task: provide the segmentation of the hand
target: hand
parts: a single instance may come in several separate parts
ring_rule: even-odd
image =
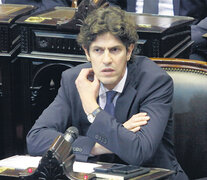
[[[89,79],[89,75],[91,78],[91,74],[93,74],[93,72],[92,68],[84,68],[86,69],[82,69],[80,73],[75,82],[77,88],[81,99],[82,105],[86,114],[88,114],[94,111],[99,105],[98,105],[96,100],[98,96],[100,86],[100,82],[99,81],[94,74],[93,81],[90,77]]]
[[[123,124],[124,127],[129,130],[133,132],[136,132],[140,130],[141,126],[146,125],[148,121],[149,119],[150,121],[150,117],[146,115],[148,114],[144,112],[140,113],[134,115],[127,121]],[[104,154],[108,153],[112,153],[112,152],[103,146],[97,143],[96,143],[93,148],[91,152],[91,154],[96,155]]]
[[[112,152],[103,146],[98,143],[95,143],[94,147],[92,149],[91,154],[94,155],[109,154],[113,153]]]
[[[132,116],[129,120],[124,123],[123,126],[127,129],[133,132],[136,132],[140,130],[141,126],[146,125],[148,121],[149,119],[150,121],[150,117],[146,114],[148,113],[142,112],[137,114],[136,114]]]

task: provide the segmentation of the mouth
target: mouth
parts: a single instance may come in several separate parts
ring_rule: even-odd
[[[110,68],[105,68],[101,71],[104,73],[107,73],[114,72],[114,69]]]
[[[114,69],[110,68],[105,68],[102,70],[102,74],[103,73],[106,75],[111,75],[114,71]]]

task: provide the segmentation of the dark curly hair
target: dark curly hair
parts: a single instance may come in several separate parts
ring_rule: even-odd
[[[89,48],[91,44],[96,38],[97,36],[107,32],[109,32],[115,36],[116,37],[120,39],[127,49],[129,49],[128,48],[130,44],[134,44],[138,41],[138,37],[137,32],[135,26],[135,22],[130,17],[127,12],[118,7],[112,6],[108,6],[110,7],[102,7],[95,10],[90,13],[86,18],[83,24],[80,29],[80,32],[77,38],[78,43],[89,51]]]

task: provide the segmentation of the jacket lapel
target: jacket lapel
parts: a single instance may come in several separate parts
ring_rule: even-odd
[[[136,62],[132,61],[130,62],[128,62],[128,73],[124,89],[122,93],[117,100],[115,108],[115,115],[118,121],[121,123],[125,122],[128,118],[131,106],[133,103],[133,101],[137,93],[137,88],[139,80],[139,67],[137,67],[139,62],[139,61]]]
[[[136,93],[135,89],[133,87],[130,87],[126,88],[125,92],[121,94],[119,98],[118,97],[115,109],[115,115],[118,121],[118,122],[122,123],[126,121],[128,118],[129,113],[131,104],[135,97]]]

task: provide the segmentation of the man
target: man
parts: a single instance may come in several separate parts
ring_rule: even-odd
[[[53,103],[46,109],[35,123],[27,136],[27,142],[28,150],[31,155],[42,155],[47,151],[50,145],[58,135],[64,133],[69,126],[76,126],[79,130],[80,136],[73,142],[73,151],[76,156],[76,160],[83,161],[105,161],[109,162],[122,163],[145,166],[166,168],[176,171],[171,179],[188,179],[176,159],[173,151],[172,136],[172,128],[171,110],[173,91],[173,82],[169,75],[152,61],[147,58],[142,56],[132,57],[132,53],[134,46],[138,39],[136,29],[126,12],[116,7],[110,7],[106,8],[100,8],[92,12],[86,19],[82,27],[78,36],[78,42],[83,48],[89,62],[75,67],[65,71],[62,75],[61,86]],[[109,100],[109,94],[113,94],[115,92],[113,100]]]
[[[64,7],[71,7],[72,5],[73,0],[49,0],[51,1],[45,0],[13,0],[2,0],[2,3],[5,4],[24,4],[33,5],[38,8],[32,13],[37,13],[53,8],[57,6]],[[125,3],[121,2],[121,0],[109,0],[107,1],[111,4],[109,5],[119,5],[119,6],[124,8],[126,6]],[[82,0],[77,0],[78,5],[80,4]]]
[[[207,61],[207,40],[202,37],[203,34],[207,33],[207,10],[206,12],[207,5],[207,1],[205,0],[159,0],[159,5],[158,12],[155,14],[166,15],[175,15],[186,16],[190,16],[195,18],[195,23],[191,27],[191,38],[194,43],[192,47],[192,51],[190,57],[188,58],[198,60]],[[143,8],[145,0],[127,0],[127,11],[132,12],[142,13],[144,12]],[[157,0],[153,0],[151,1],[155,1]],[[145,9],[148,10],[148,8]]]
[[[71,6],[71,0],[67,1],[68,0],[49,0],[51,1],[43,0],[28,0],[30,1],[26,0],[2,0],[2,3],[7,4],[25,4],[32,5],[38,8],[32,13],[34,13],[44,11],[51,8],[58,6],[62,6],[66,7]]]
[[[181,0],[180,9],[180,15],[189,16],[196,18],[194,23],[191,27],[191,35],[192,39],[194,42],[192,49],[192,54],[191,52],[190,59],[192,59],[206,61],[207,61],[207,41],[203,36],[203,34],[207,33],[207,10],[206,12],[207,6],[207,0],[195,0],[197,1],[191,0]]]
[[[170,15],[179,15],[179,12],[180,0],[159,0],[158,8],[158,12],[156,13],[151,13],[153,14]],[[131,12],[144,13],[145,13],[145,9],[144,11],[143,9],[145,3],[143,2],[146,0],[127,0],[127,11]],[[146,7],[146,11],[148,10]],[[155,1],[157,0],[152,0]]]

